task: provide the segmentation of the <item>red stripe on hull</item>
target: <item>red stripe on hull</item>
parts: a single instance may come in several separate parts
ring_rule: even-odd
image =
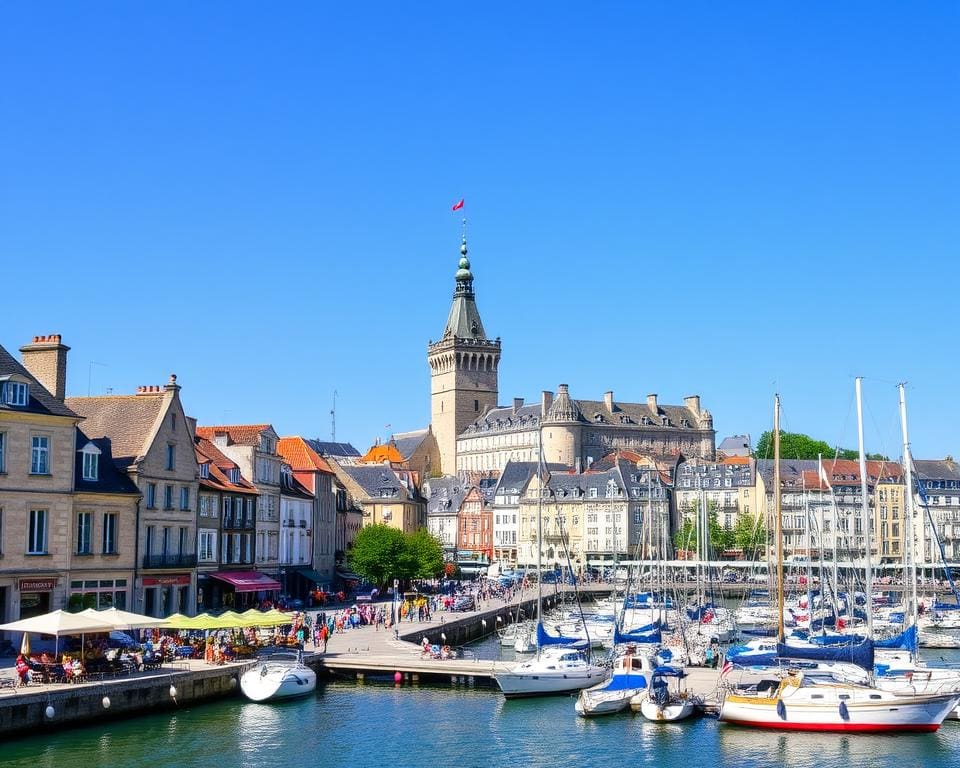
[[[857,723],[845,724],[816,724],[780,722],[770,722],[739,720],[722,720],[725,722],[734,725],[780,730],[810,731],[847,732],[873,733],[884,732],[935,732],[940,728],[939,724],[903,724],[899,725],[887,724],[861,724]]]

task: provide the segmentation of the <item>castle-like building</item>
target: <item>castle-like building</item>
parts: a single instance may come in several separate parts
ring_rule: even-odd
[[[498,371],[501,355],[501,340],[487,338],[477,306],[466,241],[464,236],[451,309],[442,338],[428,345],[428,361],[431,372],[431,428],[439,449],[441,469],[444,474],[499,473],[509,461],[537,461],[541,443],[545,462],[588,468],[592,462],[618,449],[658,455],[678,454],[710,460],[715,458],[715,434],[711,413],[701,407],[699,395],[685,397],[683,405],[662,405],[653,393],[642,403],[616,402],[611,391],[598,401],[573,399],[566,384],[559,385],[556,393],[543,391],[540,403],[525,405],[522,399],[514,399],[512,406],[498,407]]]

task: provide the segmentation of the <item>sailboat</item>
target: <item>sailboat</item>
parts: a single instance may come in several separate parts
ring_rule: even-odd
[[[568,693],[590,687],[606,679],[608,670],[590,662],[583,653],[585,644],[572,638],[550,636],[543,627],[543,613],[542,578],[537,578],[537,597],[536,656],[531,659],[521,662],[504,672],[496,673],[493,677],[506,698],[516,698]],[[541,433],[538,468],[537,563],[538,575],[542,567],[542,543],[543,539],[542,508],[545,478],[542,450],[542,437]]]
[[[790,669],[779,679],[765,679],[748,689],[733,689],[726,692],[721,703],[719,718],[723,722],[769,729],[856,732],[936,731],[960,699],[960,693],[924,694],[887,691],[872,686],[832,682],[810,677],[796,669]],[[866,469],[863,444],[861,381],[858,377],[856,384],[863,524],[865,547],[865,578],[867,594],[867,637],[862,642],[832,647],[801,647],[784,643],[783,604],[784,599],[780,467],[780,396],[775,397],[774,432],[774,494],[776,523],[778,623],[777,656],[812,661],[846,661],[873,672],[871,542]]]

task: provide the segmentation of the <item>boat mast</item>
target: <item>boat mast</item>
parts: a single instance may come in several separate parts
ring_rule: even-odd
[[[857,377],[855,381],[858,428],[859,463],[861,478],[861,513],[864,530],[867,631],[869,639],[873,639],[873,616],[871,555],[872,541],[870,526],[871,520],[868,501],[867,470],[864,448],[862,408],[862,377]]]
[[[543,533],[542,520],[543,476],[542,419],[538,429],[538,453],[537,486],[538,499],[537,510],[537,620],[538,624],[542,622],[542,539]],[[540,655],[539,630],[537,631],[537,659]]]
[[[778,642],[783,643],[785,638],[784,625],[784,586],[782,522],[781,515],[780,430],[780,403],[779,394],[775,394],[774,428],[774,495],[775,517],[776,559]]]
[[[804,505],[804,516],[806,547],[806,587],[808,620],[812,625],[812,555],[811,551],[812,545],[812,536],[810,515],[811,515],[810,507],[809,492],[804,485],[803,491]]]
[[[917,623],[917,599],[916,588],[917,582],[914,552],[913,513],[913,496],[912,455],[909,439],[907,422],[904,384],[900,382],[898,386],[899,394],[899,404],[903,445],[903,453],[905,488],[904,505],[904,536],[906,543],[904,550],[905,579],[907,584],[905,614],[911,616],[915,627]],[[915,648],[910,648],[912,656]]]

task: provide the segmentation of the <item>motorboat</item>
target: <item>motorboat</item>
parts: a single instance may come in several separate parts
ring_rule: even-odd
[[[568,693],[592,686],[606,679],[608,670],[603,667],[590,663],[579,649],[569,646],[548,646],[540,648],[536,657],[519,663],[507,671],[495,674],[494,678],[506,698],[515,698]]]
[[[688,717],[694,713],[697,701],[688,694],[685,688],[680,688],[680,681],[686,677],[686,672],[679,667],[663,666],[654,669],[650,684],[646,690],[633,698],[629,704],[634,711],[639,710],[646,719],[656,722],[668,722],[680,720]],[[677,690],[671,691],[668,683],[671,678],[677,680]]]
[[[632,647],[615,659],[613,672],[609,679],[580,691],[575,707],[576,713],[582,717],[610,714],[622,711],[630,706],[632,699],[645,690],[649,683],[654,664],[648,656],[637,653]]]
[[[252,701],[261,702],[305,696],[315,691],[317,679],[315,671],[303,664],[301,653],[292,654],[280,652],[261,658],[255,665],[242,674],[240,681],[240,688],[244,695]]]

